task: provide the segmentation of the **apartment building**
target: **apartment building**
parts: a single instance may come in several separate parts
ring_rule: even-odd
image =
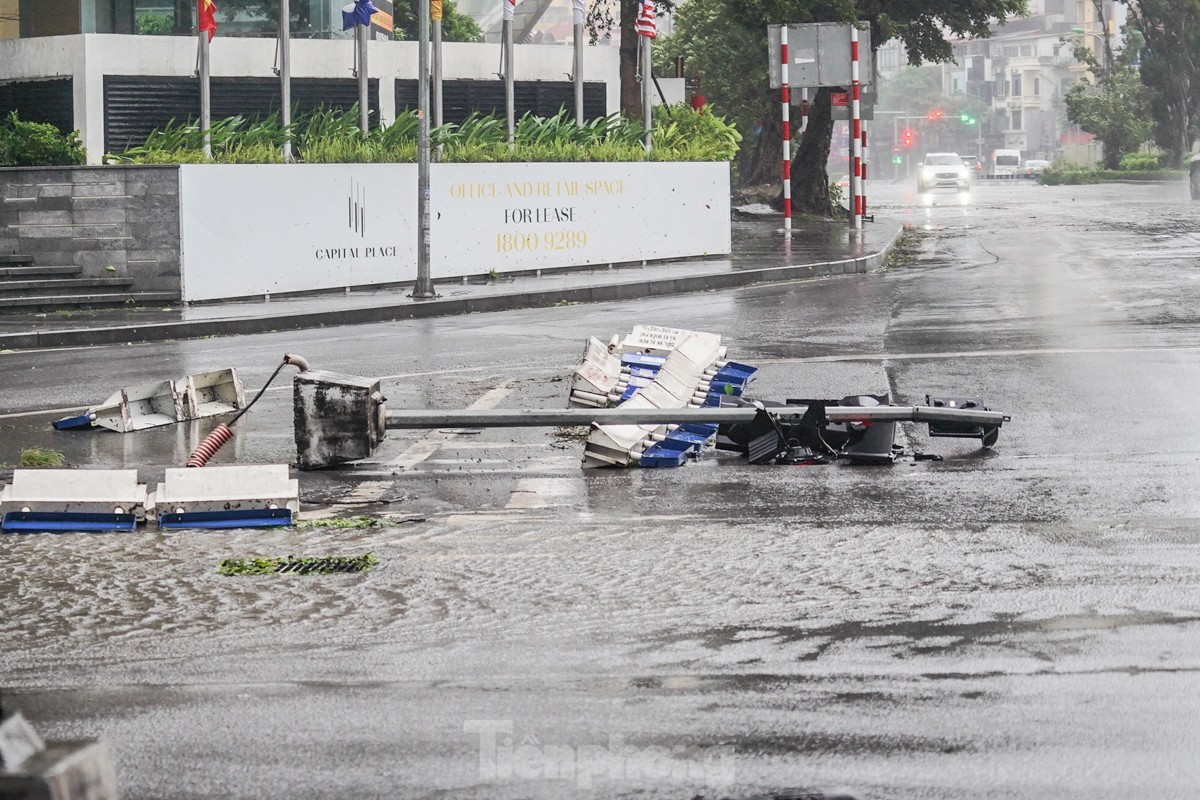
[[[943,87],[946,95],[969,94],[986,101],[991,115],[980,123],[985,149],[1019,149],[1026,158],[1065,159],[1082,162],[1092,161],[1099,155],[1090,135],[1081,131],[1067,119],[1063,98],[1072,85],[1086,76],[1086,66],[1073,57],[1073,49],[1081,43],[1094,51],[1102,62],[1105,25],[1114,49],[1120,48],[1120,28],[1124,21],[1124,6],[1114,1],[1102,4],[1103,20],[1090,0],[1033,0],[1030,15],[997,27],[989,39],[961,40],[954,43],[956,64],[944,66]]]

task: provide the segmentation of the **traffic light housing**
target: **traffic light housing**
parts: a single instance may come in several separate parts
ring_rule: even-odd
[[[904,129],[902,133],[902,142],[905,147],[910,147],[913,145],[914,137],[913,129]]]
[[[940,109],[935,109],[927,114],[927,120],[934,121],[942,119],[943,115],[943,111]]]

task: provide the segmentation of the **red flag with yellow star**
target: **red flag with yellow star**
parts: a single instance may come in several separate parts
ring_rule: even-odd
[[[208,31],[208,36],[210,43],[215,33],[217,27],[214,14],[217,10],[215,3],[211,0],[198,0],[198,31]]]

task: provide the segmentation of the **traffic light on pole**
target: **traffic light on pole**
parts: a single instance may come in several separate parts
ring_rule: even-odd
[[[908,148],[912,146],[914,138],[913,131],[910,129],[904,129],[902,133],[902,142],[904,147]]]

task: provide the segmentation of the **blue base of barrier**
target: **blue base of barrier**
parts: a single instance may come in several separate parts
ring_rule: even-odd
[[[69,512],[7,512],[0,521],[0,530],[7,532],[124,532],[133,531],[136,526],[136,518],[131,514],[74,513]]]
[[[159,514],[159,528],[164,529],[221,529],[275,527],[284,527],[292,525],[292,512],[286,508],[278,509],[252,509],[232,511],[191,512],[164,514]]]

